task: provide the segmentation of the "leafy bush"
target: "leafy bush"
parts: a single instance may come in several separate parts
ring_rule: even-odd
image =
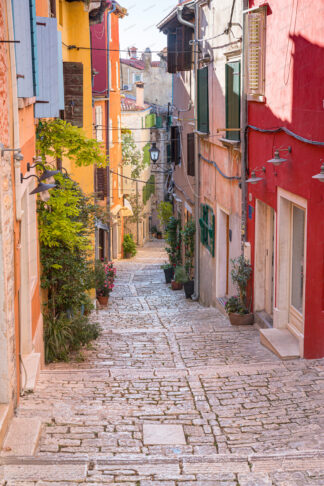
[[[250,264],[242,254],[237,258],[231,260],[232,266],[231,274],[232,280],[237,289],[239,293],[240,300],[242,304],[247,307],[246,296],[247,298],[247,288],[250,277],[252,272],[252,268]]]
[[[228,298],[230,299],[225,303],[225,309],[228,314],[233,313],[237,313],[241,315],[247,314],[249,312],[248,311],[245,305],[241,303],[240,297],[236,296]]]
[[[175,270],[174,279],[177,283],[181,283],[183,284],[187,282],[188,282],[188,277],[184,267],[182,266],[177,266]]]
[[[134,242],[132,234],[126,234],[124,235],[123,244],[123,250],[125,255],[130,254],[132,257],[136,255],[137,251],[135,242]]]
[[[100,329],[98,323],[89,323],[87,317],[79,315],[69,318],[65,315],[61,315],[55,319],[51,316],[46,316],[45,321],[45,326],[44,330],[45,334],[45,359],[47,363],[55,361],[68,361],[71,352],[79,351],[84,346],[88,344],[93,340],[97,339],[100,333]]]
[[[164,202],[162,201],[158,206],[158,217],[162,226],[165,227],[168,223],[173,214],[173,207],[171,203],[169,202]]]
[[[186,224],[182,232],[182,234],[184,245],[184,264],[187,276],[188,276],[188,280],[192,280],[193,276],[195,247],[195,240],[196,226],[194,220],[189,220]]]
[[[172,216],[169,220],[166,229],[166,242],[168,243],[169,247],[166,248],[166,252],[168,253],[169,259],[170,264],[175,267],[181,265],[182,261],[181,254],[181,221]]]

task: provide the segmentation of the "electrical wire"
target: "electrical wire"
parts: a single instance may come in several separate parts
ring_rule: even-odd
[[[110,169],[110,173],[112,173],[116,175],[125,179],[132,180],[130,181],[138,182],[150,185],[154,185],[154,186],[158,184],[160,185],[164,185],[164,183],[150,183],[149,180],[146,181],[134,178],[133,178],[126,176],[123,175]]]
[[[217,171],[219,172],[222,177],[228,180],[237,180],[241,181],[241,177],[237,176],[228,176],[222,172],[222,170],[218,167],[217,163],[206,158],[200,154],[199,153],[199,157],[206,162],[214,166]]]
[[[249,125],[246,127],[254,131],[264,133],[276,133],[283,132],[292,137],[304,143],[316,146],[324,146],[324,142],[310,140],[303,137],[297,134],[296,134],[287,128],[285,127],[281,127],[270,129],[264,129],[251,125]]]
[[[129,49],[113,49],[101,48],[82,46],[73,45],[71,44],[69,45],[62,42],[62,46],[63,45],[69,50],[75,49],[76,50],[86,50],[95,51],[116,52],[122,52],[129,53]],[[189,53],[192,53],[193,51],[191,48],[190,50],[176,51],[168,51],[168,54]],[[151,53],[163,53],[160,49],[155,51],[151,51]],[[145,53],[145,51],[137,51],[137,53]],[[133,60],[140,61],[142,60],[140,59],[134,58],[136,59]]]

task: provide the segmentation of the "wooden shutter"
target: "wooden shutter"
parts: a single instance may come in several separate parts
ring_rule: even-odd
[[[185,71],[189,71],[192,69],[193,65],[193,51],[192,46],[189,42],[193,39],[193,29],[192,29],[188,27],[184,29],[184,55],[183,70]]]
[[[265,55],[264,48],[266,11],[263,8],[261,11],[248,14],[246,22],[247,22],[248,44],[247,55],[248,77],[248,93],[252,95],[264,95],[264,67]]]
[[[207,66],[203,68],[197,70],[198,76],[198,131],[204,133],[209,133],[209,103],[208,98],[209,100],[208,93],[208,68]]]
[[[180,134],[180,128],[177,126],[172,126],[171,129],[171,162],[176,164],[174,165],[179,165],[181,161],[181,155]]]
[[[37,46],[38,62],[38,77],[39,81],[38,90],[38,96],[36,97],[35,114],[35,118],[51,118],[59,116],[59,69],[58,64],[59,58],[58,45],[57,22],[56,18],[36,17]]]
[[[83,64],[78,62],[63,62],[64,84],[65,113],[65,120],[76,126],[81,127],[83,126]]]
[[[235,62],[231,62],[226,64],[226,128],[240,128],[240,60]],[[236,131],[230,131],[226,132],[226,138],[230,140],[240,140],[240,130]]]
[[[194,133],[189,133],[187,136],[187,174],[190,176],[195,176],[195,137]]]
[[[168,69],[167,69],[169,73],[176,73],[176,67],[177,63],[176,58],[176,34],[174,33],[168,33],[167,40],[167,46],[168,50],[167,59]]]
[[[181,26],[176,29],[176,52],[177,50],[176,57],[176,70],[180,72],[184,70],[184,35],[185,27]]]
[[[107,180],[107,168],[96,168],[96,191],[98,199],[104,199],[105,196],[106,198],[108,194],[107,187],[108,187]]]

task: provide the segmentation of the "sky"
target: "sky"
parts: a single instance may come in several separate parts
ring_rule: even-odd
[[[164,49],[167,39],[165,34],[159,32],[156,26],[178,2],[175,0],[164,0],[160,1],[148,0],[118,0],[119,4],[128,10],[128,16],[120,20],[120,49],[127,49],[133,45],[143,52],[148,46],[152,51]],[[121,57],[128,57],[127,54],[122,52]],[[152,58],[158,59],[156,55]]]

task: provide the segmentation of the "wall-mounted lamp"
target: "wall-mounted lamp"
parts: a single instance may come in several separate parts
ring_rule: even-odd
[[[52,178],[56,175],[60,174],[61,172],[58,170],[48,170],[43,163],[39,162],[36,160],[34,165],[30,165],[29,161],[27,164],[27,170],[29,173],[30,169],[34,168],[38,166],[42,167],[43,171],[39,178],[40,181],[44,181],[44,180]]]
[[[256,173],[257,171],[261,171],[264,173],[266,172],[266,168],[264,166],[261,168],[255,168],[255,169],[251,171],[251,177],[245,181],[247,182],[245,183],[256,184],[259,182],[264,180],[265,179],[261,177],[257,177]]]
[[[315,179],[316,179],[321,182],[324,182],[324,161],[321,166],[320,173],[313,176],[311,177]]]
[[[156,143],[154,142],[153,141],[152,146],[149,150],[150,156],[153,163],[153,164],[156,163],[159,157],[160,151],[156,146]]]
[[[48,192],[51,188],[52,189],[56,188],[56,184],[47,184],[43,183],[37,175],[33,175],[33,174],[27,177],[23,177],[23,175],[21,172],[20,177],[21,183],[23,183],[23,181],[34,177],[38,180],[38,185],[34,190],[30,192],[30,196],[39,193],[47,193],[42,196],[42,198],[45,202],[50,197]]]
[[[0,144],[0,148],[1,156],[3,156],[5,151],[12,152],[16,152],[18,153],[14,155],[14,158],[21,161],[23,159],[23,155],[21,153],[21,149],[19,148],[5,148],[3,144],[1,142]]]
[[[281,158],[280,155],[280,151],[286,151],[290,153],[292,152],[292,150],[291,146],[287,146],[289,147],[285,149],[280,148],[275,150],[273,158],[267,161],[267,163],[273,164],[275,166],[280,166],[282,163],[287,162],[287,159]]]

